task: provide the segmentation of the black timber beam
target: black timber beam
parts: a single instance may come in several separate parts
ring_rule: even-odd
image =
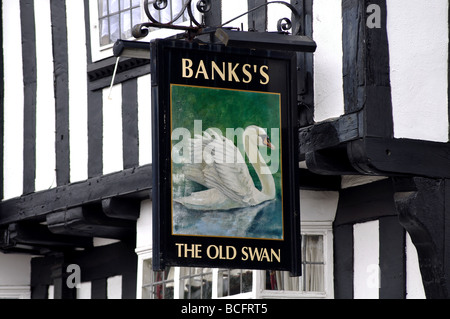
[[[433,178],[450,178],[450,143],[445,143],[408,139],[378,138],[369,137],[348,143],[348,153],[353,166],[362,174],[369,175],[376,175],[391,176],[400,175],[419,176]]]
[[[122,197],[130,199],[142,200],[151,198],[152,180],[152,165],[146,165],[128,169],[115,173],[95,177],[84,181],[66,185],[47,190],[26,195],[20,197],[7,200],[0,203],[0,225],[4,225],[21,221],[30,220],[44,221],[47,214],[95,203],[115,197]]]
[[[400,223],[409,233],[412,241],[417,250],[421,274],[425,292],[427,299],[439,299],[450,298],[450,243],[448,239],[450,235],[450,181],[447,179],[433,179],[418,177],[411,178],[400,178],[394,179],[395,194],[394,197],[396,208],[399,214],[399,219]]]
[[[46,218],[48,229],[55,234],[91,237],[99,237],[121,239],[136,235],[135,234],[135,230],[136,222],[114,218],[109,218],[103,214],[102,210],[100,205],[88,205],[86,206],[72,208],[64,211],[47,214]]]
[[[92,238],[81,238],[77,236],[69,236],[59,235],[51,233],[45,225],[24,222],[26,223],[15,223],[11,224],[5,229],[4,229],[0,238],[0,250],[7,252],[16,252],[21,250],[21,252],[35,253],[36,254],[45,250],[61,250],[71,248],[88,248],[93,246]]]

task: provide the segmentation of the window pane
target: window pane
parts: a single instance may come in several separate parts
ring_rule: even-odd
[[[253,273],[251,270],[219,270],[218,287],[218,293],[219,297],[222,297],[236,295],[242,293],[251,292],[253,287],[253,283],[252,279]]]
[[[181,286],[183,290],[183,299],[212,299],[212,270],[207,268],[180,268],[180,280]]]
[[[110,1],[109,4],[109,13],[111,14],[115,13],[119,11],[119,0],[108,0]]]
[[[324,290],[324,265],[322,264],[306,264],[304,268],[304,291],[311,292],[323,292]]]
[[[306,262],[323,262],[323,236],[317,235],[305,235],[304,237],[303,235],[304,251],[304,258]]]
[[[132,10],[132,18],[131,27],[132,27],[137,24],[141,23],[141,12],[140,8],[137,8]]]
[[[120,0],[120,10],[129,9],[130,7],[130,0]]]
[[[131,37],[131,19],[129,10],[121,13],[121,39],[126,39]]]
[[[132,0],[132,5],[133,7],[140,6],[140,0]]]
[[[323,240],[323,236],[317,235],[304,235],[303,238],[303,254],[304,258],[303,265],[303,277],[304,291],[324,292],[324,259]]]
[[[173,299],[174,295],[174,267],[169,267],[164,271],[152,272],[152,283],[147,287],[150,291],[151,296],[149,297],[152,299]]]
[[[120,38],[119,16],[119,14],[114,14],[116,15],[112,15],[109,20],[110,22],[110,43],[113,43]]]
[[[105,18],[100,20],[100,45],[106,45],[110,43],[109,30],[108,18]]]
[[[266,271],[266,290],[273,290],[296,291],[300,291],[300,284],[299,277],[291,277],[289,272],[281,271]]]
[[[102,18],[103,17],[108,15],[108,0],[99,0],[99,14]]]
[[[319,292],[324,292],[325,288],[324,281],[324,260],[323,235],[302,235],[302,277],[290,277],[289,272],[275,271],[266,271],[266,279],[265,288],[266,290]]]
[[[161,22],[163,23],[167,23],[171,21],[172,17],[172,6],[171,1],[168,1],[168,3],[167,7],[163,10],[160,11],[161,17]]]

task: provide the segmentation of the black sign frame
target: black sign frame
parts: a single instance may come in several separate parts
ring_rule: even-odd
[[[162,270],[169,266],[277,270],[290,271],[293,276],[301,276],[301,249],[298,150],[297,77],[296,52],[269,51],[227,47],[223,45],[193,43],[174,39],[158,39],[151,42],[152,101],[153,173],[152,203],[153,207],[153,270]],[[281,186],[281,198],[271,200],[269,206],[281,201],[281,237],[279,210],[274,206],[274,217],[260,209],[252,219],[245,235],[203,234],[193,230],[177,233],[175,220],[184,221],[183,217],[175,217],[175,192],[173,155],[175,142],[173,137],[174,123],[192,115],[192,110],[184,115],[180,115],[186,107],[186,99],[202,95],[201,101],[207,100],[208,93],[220,101],[236,98],[237,104],[241,103],[239,97],[267,101],[267,108],[278,106],[280,112],[274,112],[268,117],[279,118],[279,177],[278,182]],[[195,221],[193,216],[228,216],[225,210],[212,214],[200,211],[187,215],[191,211],[183,206],[185,216]],[[254,229],[253,235],[247,235],[249,228],[264,228],[264,234]],[[238,222],[234,214],[232,220],[240,229],[247,217],[243,218],[244,222]],[[201,230],[210,231],[213,222]],[[251,214],[249,210],[243,208],[242,213]],[[240,215],[240,209],[230,211]],[[259,218],[259,224],[255,226],[255,218]],[[226,111],[235,111],[228,105]],[[278,218],[276,223],[269,218]],[[229,224],[224,223],[220,231]],[[267,230],[268,225],[275,228]]]

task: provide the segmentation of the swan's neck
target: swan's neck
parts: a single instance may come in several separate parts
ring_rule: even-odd
[[[250,136],[246,138],[244,133],[244,145],[245,151],[250,162],[254,168],[261,183],[262,188],[260,192],[272,198],[276,197],[275,196],[275,185],[273,177],[267,164],[262,156],[259,151],[257,144],[253,141],[253,137]]]

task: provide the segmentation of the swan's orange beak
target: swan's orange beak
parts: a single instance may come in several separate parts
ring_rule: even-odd
[[[263,142],[264,144],[265,145],[271,149],[272,150],[276,149],[274,148],[276,147],[272,144],[271,143],[269,138],[267,137],[266,137]]]

